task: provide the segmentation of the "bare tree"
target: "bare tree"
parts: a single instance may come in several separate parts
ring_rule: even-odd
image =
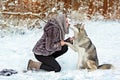
[[[0,0],[0,11],[2,8],[2,0]]]
[[[120,14],[120,0],[0,0],[0,9],[3,13],[4,11],[10,12],[14,12],[29,13],[27,12],[38,14],[44,18],[45,18],[47,12],[49,14],[55,6],[56,9],[57,7],[56,12],[60,12],[60,11],[64,13],[67,13],[75,10],[80,12],[84,12],[86,14],[90,15],[90,17],[92,17],[97,14],[101,15],[110,19],[114,17],[115,18],[119,18]],[[27,17],[32,18],[37,18],[33,15],[22,15],[18,14],[20,15],[15,14],[13,15],[12,13],[11,15],[7,14],[4,13],[3,15],[7,15],[5,17],[9,18],[12,15],[15,17],[20,18],[29,18]],[[5,9],[3,10],[2,11],[2,7],[4,4]],[[60,3],[61,1],[62,5],[58,3]],[[3,3],[1,2],[4,1]]]
[[[106,15],[107,14],[108,6],[108,1],[106,0],[104,0],[103,10],[103,14]]]

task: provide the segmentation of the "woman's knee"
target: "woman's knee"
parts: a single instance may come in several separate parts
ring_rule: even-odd
[[[67,52],[68,51],[68,47],[69,46],[66,45],[62,46],[62,49],[63,53]]]
[[[60,72],[61,71],[61,67],[59,66],[57,67],[56,67],[54,71],[56,72]]]

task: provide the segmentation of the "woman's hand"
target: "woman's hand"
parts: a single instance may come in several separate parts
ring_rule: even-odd
[[[74,36],[72,37],[70,37],[63,41],[68,42],[72,44],[73,44]]]
[[[67,43],[63,41],[65,40],[61,40],[60,42],[61,46],[63,46]]]

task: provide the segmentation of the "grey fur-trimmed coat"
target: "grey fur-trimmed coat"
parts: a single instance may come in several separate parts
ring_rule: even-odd
[[[58,23],[54,20],[49,20],[45,26],[44,28],[44,32],[41,38],[40,37],[40,41],[39,39],[38,41],[35,46],[34,45],[33,51],[35,54],[40,55],[47,56],[52,54],[56,51],[57,51],[61,50],[60,37],[61,34],[60,29]]]

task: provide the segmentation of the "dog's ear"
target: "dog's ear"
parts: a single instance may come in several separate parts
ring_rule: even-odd
[[[83,23],[78,24],[81,26],[82,24]]]
[[[81,29],[84,30],[84,25],[86,24],[81,24]]]
[[[81,24],[77,23],[79,24],[76,24],[77,28],[80,28]]]

